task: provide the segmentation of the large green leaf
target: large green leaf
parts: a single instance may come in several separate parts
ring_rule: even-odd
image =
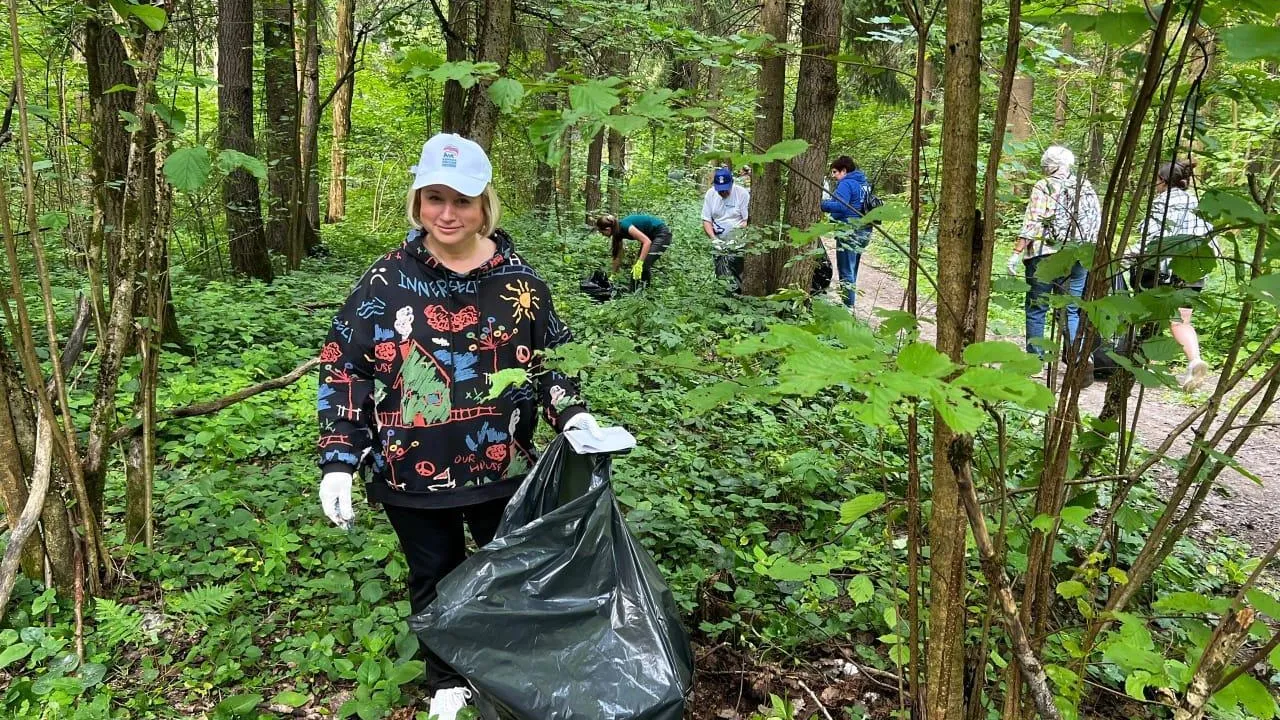
[[[874,587],[872,582],[865,574],[858,574],[849,583],[847,588],[850,598],[855,605],[860,605],[870,601],[874,595]]]
[[[238,169],[243,169],[259,180],[265,180],[267,176],[267,167],[263,161],[253,156],[231,149],[224,149],[218,154],[217,163],[220,171],[225,174],[229,174]]]
[[[519,81],[508,77],[503,77],[495,81],[488,89],[488,95],[492,102],[504,113],[514,112],[519,106],[525,94],[525,89]]]
[[[1248,197],[1240,192],[1227,189],[1210,189],[1205,191],[1197,206],[1198,213],[1209,220],[1225,223],[1237,223],[1262,224],[1267,222],[1267,215]]]
[[[270,705],[282,705],[291,708],[298,708],[308,703],[310,699],[309,695],[290,690],[285,690],[278,693],[270,701]]]
[[[885,494],[878,491],[858,496],[843,503],[840,509],[840,524],[850,524],[877,509],[885,502]]]
[[[913,342],[904,347],[900,352],[897,358],[897,366],[905,372],[929,378],[940,378],[949,373],[954,367],[953,363],[944,355],[936,350],[933,346],[922,342]]]
[[[647,125],[648,121],[645,117],[627,114],[629,115],[610,115],[604,118],[604,122],[607,126],[625,136],[629,136],[642,129]]]
[[[1273,273],[1260,276],[1251,281],[1245,288],[1248,293],[1258,299],[1273,305],[1280,307],[1280,273]]]
[[[1221,692],[1232,692],[1237,700],[1248,713],[1248,717],[1263,720],[1269,720],[1275,717],[1278,710],[1276,702],[1267,687],[1246,672],[1240,676]]]
[[[8,647],[0,653],[0,669],[4,668],[16,661],[25,657],[32,651],[32,647],[24,642],[18,642]]]
[[[139,3],[130,5],[129,9],[131,13],[145,24],[148,28],[154,32],[158,32],[164,28],[167,20],[166,12],[163,8],[152,5]]]
[[[214,707],[214,717],[240,717],[251,713],[264,699],[262,695],[256,694],[239,694],[224,699]]]
[[[1262,25],[1239,25],[1222,30],[1219,36],[1226,50],[1229,59],[1236,62],[1249,62],[1259,60],[1280,61],[1280,27],[1273,25]]]
[[[578,111],[603,116],[608,115],[611,109],[620,104],[618,93],[609,81],[591,80],[585,83],[573,85],[569,89],[569,96],[571,107]]]
[[[211,160],[207,150],[203,145],[178,149],[166,159],[163,170],[167,180],[176,189],[187,192],[193,192],[200,189],[207,182],[211,169]]]
[[[1246,597],[1250,605],[1269,616],[1274,620],[1280,621],[1280,601],[1278,601],[1271,595],[1256,588],[1246,591]]]

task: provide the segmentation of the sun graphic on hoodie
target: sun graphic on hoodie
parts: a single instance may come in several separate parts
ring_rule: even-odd
[[[513,296],[500,295],[501,299],[512,302],[514,318],[517,322],[525,319],[534,320],[534,312],[540,308],[539,300],[528,283],[522,280],[518,280],[513,284],[506,284],[505,289],[513,293]]]

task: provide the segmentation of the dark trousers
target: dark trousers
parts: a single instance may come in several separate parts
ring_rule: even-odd
[[[728,280],[730,292],[739,292],[746,259],[740,254],[724,254],[717,250],[713,256],[714,268],[717,278]]]
[[[464,519],[477,546],[483,546],[492,540],[508,499],[502,498],[471,506],[445,509],[419,509],[384,505],[385,511],[398,537],[409,568],[408,585],[411,613],[418,614],[437,597],[437,584],[467,557],[463,527]],[[421,655],[426,664],[426,683],[431,692],[450,687],[465,686],[465,681],[446,663],[423,645]]]
[[[651,243],[650,249],[643,262],[641,279],[633,285],[637,288],[644,287],[649,284],[654,266],[665,252],[672,241],[672,234],[668,228],[664,227],[654,233],[650,239]]]

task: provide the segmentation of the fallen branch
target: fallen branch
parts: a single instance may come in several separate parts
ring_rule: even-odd
[[[964,462],[957,469],[957,483],[962,501],[980,554],[981,565],[991,588],[996,594],[999,601],[1003,623],[1013,644],[1022,678],[1028,687],[1040,717],[1050,720],[1062,720],[1050,690],[1045,672],[1030,643],[1007,579],[996,555],[972,481],[972,476],[969,464]]]
[[[35,529],[43,509],[52,473],[53,427],[52,419],[39,407],[32,478],[28,499],[16,523],[12,525],[9,542],[0,565],[0,621],[4,618],[6,608],[16,579],[23,547]]]
[[[799,685],[809,694],[824,717],[828,720],[834,720],[813,690],[803,681],[799,681]]]
[[[312,358],[300,365],[288,374],[245,388],[216,400],[200,403],[196,403],[170,410],[156,418],[156,424],[170,420],[200,416],[214,413],[261,393],[289,386],[319,365],[319,358]],[[111,437],[111,442],[114,443],[137,434],[141,431],[142,425],[138,418],[130,423],[116,430]]]

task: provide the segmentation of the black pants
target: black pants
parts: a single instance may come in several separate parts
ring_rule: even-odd
[[[634,284],[636,288],[647,286],[651,279],[652,270],[654,266],[668,248],[672,240],[670,229],[664,226],[655,232],[650,239],[651,243],[649,251],[644,260],[642,268],[642,274],[639,282]]]
[[[492,540],[508,499],[502,498],[471,506],[436,510],[383,506],[398,537],[409,568],[408,585],[411,612],[415,614],[426,608],[437,596],[436,585],[467,557],[463,525],[464,519],[477,546],[483,546]],[[449,665],[423,645],[421,655],[426,664],[426,682],[431,693],[444,688],[464,686],[466,682]]]

